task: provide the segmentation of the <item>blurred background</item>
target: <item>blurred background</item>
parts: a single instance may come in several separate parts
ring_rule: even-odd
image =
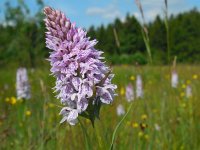
[[[145,46],[141,32],[142,17],[134,1],[135,0],[125,0],[121,1],[117,0],[110,0],[106,1],[98,0],[93,1],[89,0],[84,1],[74,0],[76,1],[64,0],[1,0],[0,5],[0,66],[3,67],[10,66],[17,67],[22,66],[34,68],[49,63],[43,58],[47,58],[50,52],[45,47],[45,31],[43,19],[44,17],[42,11],[43,7],[47,5],[51,6],[62,11],[79,27],[85,28],[88,32],[88,36],[92,39],[97,39],[99,43],[96,48],[103,50],[107,59],[110,64],[135,64],[136,61],[140,64],[147,64],[148,60]],[[200,20],[200,4],[198,0],[174,0],[168,2],[168,13],[169,35],[170,50],[171,62],[174,56],[176,56],[179,63],[200,63]],[[153,60],[154,64],[167,64],[167,47],[166,32],[164,18],[165,5],[164,1],[154,0],[142,0],[141,2],[145,18],[145,23],[148,30]]]

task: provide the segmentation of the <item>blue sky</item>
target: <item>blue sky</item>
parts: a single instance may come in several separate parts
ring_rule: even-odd
[[[113,21],[117,17],[123,21],[127,13],[134,15],[140,20],[140,15],[138,10],[135,4],[135,0],[44,0],[45,4],[53,7],[60,10],[64,11],[67,16],[68,17],[79,26],[87,28],[92,25],[99,26],[102,24],[107,24]],[[164,0],[141,0],[143,7],[146,21],[152,21],[158,13],[162,16],[163,12],[164,4]],[[175,14],[189,10],[195,7],[200,11],[200,0],[168,0],[169,6],[169,14]],[[14,7],[17,3],[17,0],[5,0],[0,0],[0,21],[3,22],[4,10],[5,9],[4,4],[7,1],[9,1]],[[31,10],[32,14],[38,10],[35,0],[24,0],[27,4]]]

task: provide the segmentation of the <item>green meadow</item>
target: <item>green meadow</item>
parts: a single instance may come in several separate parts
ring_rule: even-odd
[[[66,123],[60,124],[61,116],[58,115],[61,108],[60,101],[55,97],[57,93],[53,93],[53,89],[55,82],[54,78],[48,74],[50,74],[49,68],[32,69],[28,69],[28,75],[31,88],[31,99],[26,101],[20,100],[16,100],[16,91],[15,87],[16,77],[16,69],[12,68],[0,69],[0,149],[8,150],[13,149],[19,150],[36,149],[58,150],[62,149],[77,150],[88,149],[85,144],[87,139],[91,150],[101,150],[109,149],[114,129],[123,116],[117,116],[116,109],[119,104],[123,105],[126,111],[131,103],[133,103],[131,110],[117,131],[114,146],[114,150],[139,150],[143,149],[160,150],[170,149],[171,150],[196,150],[200,149],[200,108],[200,67],[193,65],[178,65],[176,69],[179,76],[179,83],[176,89],[171,87],[171,68],[167,66],[152,66],[137,67],[125,65],[113,66],[113,73],[115,74],[114,81],[118,86],[117,91],[118,95],[114,100],[112,104],[103,106],[100,113],[100,120],[95,120],[95,127],[93,128],[89,120],[79,117],[89,137],[85,138],[79,123],[75,126],[71,126]],[[125,87],[130,83],[135,87],[136,77],[139,73],[142,77],[144,93],[144,97],[139,99],[135,99],[131,102],[126,102],[125,91]],[[192,96],[187,99],[185,92],[187,85],[190,85],[192,89]]]

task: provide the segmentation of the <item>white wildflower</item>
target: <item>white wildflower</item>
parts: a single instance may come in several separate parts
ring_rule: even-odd
[[[27,72],[26,68],[20,68],[17,70],[16,79],[16,85],[17,99],[30,99],[31,95],[30,94],[30,86],[28,80]]]

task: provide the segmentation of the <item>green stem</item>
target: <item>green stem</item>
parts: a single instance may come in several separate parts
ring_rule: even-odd
[[[87,131],[83,124],[81,122],[79,118],[78,120],[81,126],[82,131],[84,135],[84,138],[86,145],[85,144],[86,150],[90,150],[89,139],[89,135],[88,137]]]
[[[149,63],[152,64],[152,60],[151,51],[150,44],[148,36],[147,32],[146,34],[143,28],[142,30],[142,35],[145,45],[149,58]]]
[[[110,146],[110,150],[113,150],[114,144],[116,133],[118,129],[126,117],[130,111],[132,107],[133,103],[134,102],[132,102],[129,107],[126,113],[120,121],[115,128],[115,129],[112,136],[112,141]]]
[[[166,33],[167,47],[167,55],[168,59],[167,57],[168,63],[169,65],[170,61],[170,41],[169,37],[170,39],[169,35],[169,31],[168,16],[168,5],[167,0],[165,2],[165,13],[164,11],[165,15],[165,23]]]
[[[170,47],[169,34],[169,30],[168,21],[166,19],[166,25],[167,39],[167,51],[168,61],[168,65],[170,62]]]

